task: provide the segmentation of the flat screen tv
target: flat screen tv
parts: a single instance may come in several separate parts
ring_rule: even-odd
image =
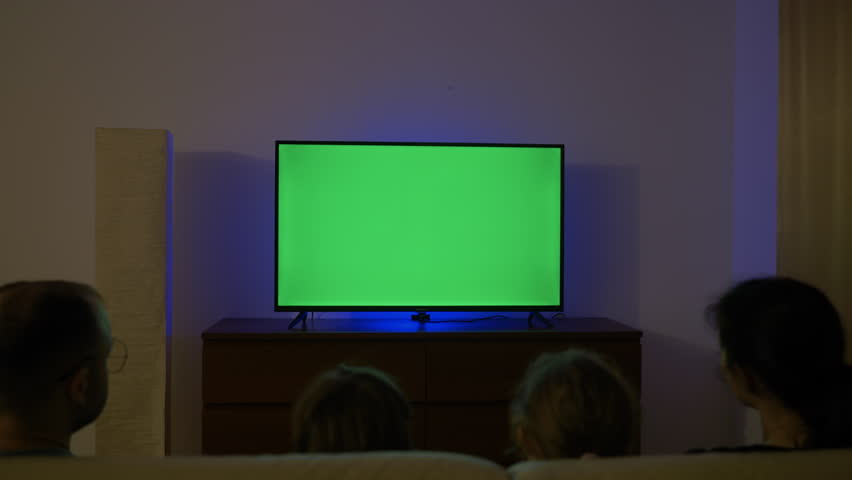
[[[563,303],[563,145],[277,141],[276,148],[275,269],[275,311],[323,311],[560,311]]]

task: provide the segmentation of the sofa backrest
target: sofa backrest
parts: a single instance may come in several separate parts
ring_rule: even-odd
[[[63,478],[91,480],[280,480],[299,479],[322,480],[392,480],[405,479],[428,480],[508,480],[507,472],[497,464],[471,456],[449,453],[413,452],[381,452],[377,453],[312,455],[291,454],[276,456],[242,457],[111,458],[79,458],[11,457],[0,460],[0,479],[13,479],[17,480]]]
[[[708,480],[768,480],[793,479],[852,480],[852,450],[826,450],[820,451],[784,452],[780,453],[708,454],[632,457],[612,459],[565,460],[525,462],[512,466],[508,471],[514,480],[665,480],[669,479]]]
[[[784,453],[717,454],[633,457],[616,459],[563,460],[519,463],[506,470],[487,460],[460,454],[432,452],[384,452],[356,454],[302,455],[295,454],[252,457],[203,457],[145,458],[86,457],[80,458],[12,457],[0,459],[0,479],[28,480],[33,479],[66,478],[90,480],[284,480],[295,479],[318,480],[510,480],[594,480],[774,480],[797,479],[852,480],[852,450],[827,451]]]

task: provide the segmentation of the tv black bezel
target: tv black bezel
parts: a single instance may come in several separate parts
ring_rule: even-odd
[[[564,144],[486,143],[448,142],[389,142],[367,141],[297,141],[275,140],[275,165],[274,248],[274,292],[274,312],[363,312],[367,311],[388,312],[445,312],[449,311],[470,312],[560,312],[564,306],[564,229],[565,169]],[[557,148],[560,152],[560,204],[559,208],[560,230],[559,300],[559,305],[516,305],[512,306],[498,305],[443,306],[426,305],[382,306],[353,306],[349,305],[331,306],[312,306],[308,305],[278,306],[278,282],[279,190],[279,171],[280,167],[279,148],[281,144],[290,145],[298,144],[309,145],[356,145],[421,146],[490,147]]]

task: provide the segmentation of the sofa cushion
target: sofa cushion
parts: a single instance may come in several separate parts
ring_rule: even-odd
[[[272,480],[305,479],[317,480],[332,479],[352,480],[369,479],[385,480],[398,479],[447,480],[507,480],[506,471],[495,463],[467,455],[432,452],[375,452],[359,454],[287,455],[247,457],[114,458],[110,457],[56,458],[33,457],[0,459],[0,479],[21,479],[79,478],[89,480]]]
[[[765,480],[794,479],[847,480],[852,479],[852,450],[825,450],[773,453],[722,454],[681,455],[633,457],[612,459],[562,460],[525,462],[514,465],[508,471],[515,480],[642,480],[646,479],[733,480]]]

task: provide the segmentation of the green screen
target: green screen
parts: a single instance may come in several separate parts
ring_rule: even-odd
[[[278,143],[276,308],[309,307],[320,309],[339,307],[392,309],[396,307],[438,308],[491,307],[495,309],[525,306],[554,307],[561,306],[561,247],[562,147],[369,144],[314,144]]]

